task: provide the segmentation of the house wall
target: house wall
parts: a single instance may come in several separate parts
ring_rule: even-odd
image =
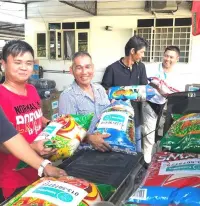
[[[90,21],[90,28],[89,51],[93,58],[94,65],[96,70],[94,80],[96,82],[100,82],[104,71],[107,66],[121,57],[124,56],[124,47],[126,42],[132,35],[134,30],[137,26],[137,20],[143,18],[150,18],[154,17],[151,14],[140,9],[137,9],[136,15],[128,16],[94,16],[82,18],[69,19],[63,19],[63,21]],[[198,51],[200,47],[200,36],[196,37],[192,37],[192,43],[191,62],[188,64],[180,64],[179,68],[185,80],[189,83],[198,81],[196,75],[191,75],[198,72]],[[35,50],[36,48],[36,39],[35,32],[43,32],[47,30],[47,22],[41,19],[33,20],[35,19],[27,20],[25,27],[25,35],[26,41],[32,45]],[[70,62],[62,60],[56,60],[40,59],[40,65],[45,69],[52,70],[69,70]],[[44,73],[44,78],[48,78],[56,80],[57,86],[59,90],[62,90],[69,84],[73,81],[73,77],[69,74],[60,74]],[[190,17],[191,13],[183,8],[183,9],[176,12],[175,16],[180,17]],[[112,26],[114,30],[110,31],[106,31],[104,26]],[[159,18],[164,17],[168,18],[173,16],[161,14],[156,17]],[[151,67],[155,64],[149,63],[146,64],[147,69],[151,69]]]

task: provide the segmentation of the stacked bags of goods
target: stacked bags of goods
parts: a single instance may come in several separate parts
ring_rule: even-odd
[[[193,113],[191,114],[172,114],[173,123],[168,131],[161,140],[160,146],[163,150],[167,150],[167,152],[159,152],[154,155],[146,176],[141,186],[128,200],[126,205],[134,206],[139,205],[145,206],[149,205],[154,206],[200,206],[200,113]]]
[[[94,134],[96,133],[105,134],[109,134],[111,135],[104,140],[111,146],[113,151],[119,152],[123,152],[131,154],[136,152],[135,132],[134,119],[134,111],[131,105],[121,100],[120,101],[116,101],[105,108],[105,109],[102,113],[94,130]]]
[[[70,206],[89,206],[106,199],[108,195],[110,196],[116,190],[112,186],[100,184],[91,183],[85,180],[76,178],[69,176],[64,176],[66,177],[56,178],[44,177],[35,182],[31,185],[26,188],[15,197],[10,200],[6,205],[9,206],[18,206],[22,205],[37,206],[65,206],[63,205]]]
[[[134,85],[132,86],[119,86],[111,87],[108,92],[108,95],[109,99],[124,100],[131,99],[129,100],[139,101],[143,101],[150,100],[155,94],[155,89],[148,85]]]
[[[67,158],[68,157],[72,156],[80,144],[84,139],[93,117],[93,114],[89,114],[87,115],[69,115],[61,116],[55,120],[50,122],[50,123],[38,136],[35,140],[36,141],[45,139],[47,140],[44,144],[45,148],[46,147],[58,148],[55,154],[50,157],[50,161],[55,161]],[[27,164],[21,161],[20,162],[17,167],[16,170],[22,169],[28,166]]]
[[[161,140],[160,146],[163,148],[173,152],[185,152],[200,153],[200,113],[192,113],[194,114],[180,115],[175,114],[171,117],[175,120],[168,131]]]
[[[154,154],[152,161],[148,170],[145,178],[142,184],[133,194],[126,203],[127,206],[139,205],[146,206],[144,205],[159,206],[200,206],[200,158],[199,160],[200,155],[196,154],[188,153],[182,153],[178,154],[176,153],[162,152]]]

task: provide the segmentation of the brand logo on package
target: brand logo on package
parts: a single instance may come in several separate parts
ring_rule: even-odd
[[[52,101],[52,109],[54,109],[58,108],[58,101],[54,101],[53,103]]]
[[[52,120],[53,120],[57,119],[59,115],[58,114],[58,113],[52,115]]]
[[[49,180],[42,182],[37,185],[29,190],[23,197],[29,197],[41,199],[51,202],[54,205],[62,206],[65,205],[70,206],[79,205],[80,202],[86,197],[88,193],[84,190],[75,186],[71,185],[70,184],[57,181],[54,181]]]

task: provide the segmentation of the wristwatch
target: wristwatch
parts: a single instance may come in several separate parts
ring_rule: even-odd
[[[40,167],[38,169],[38,176],[41,177],[42,177],[44,170],[45,167],[49,164],[53,165],[52,164],[51,161],[50,161],[46,159],[40,164]]]

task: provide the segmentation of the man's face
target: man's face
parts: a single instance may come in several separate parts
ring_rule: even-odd
[[[145,51],[146,51],[145,47],[143,47],[143,48],[139,50],[138,50],[136,53],[134,49],[132,49],[131,54],[132,54],[132,58],[134,62],[138,62],[141,61],[144,56]]]
[[[174,51],[168,50],[164,53],[163,60],[163,67],[166,68],[170,68],[175,64],[176,64],[179,58],[178,54]]]
[[[90,85],[91,82],[94,75],[94,68],[90,57],[86,56],[80,56],[74,59],[74,63],[72,67],[70,68],[70,72],[73,74],[76,81],[80,86],[86,86]]]
[[[8,79],[18,83],[25,83],[29,78],[32,74],[33,70],[34,60],[32,55],[30,52],[26,52],[23,54],[19,54],[18,56],[14,57],[11,55],[10,54],[7,58],[7,62],[6,63],[3,59],[2,64],[5,69],[6,78],[8,78]]]

